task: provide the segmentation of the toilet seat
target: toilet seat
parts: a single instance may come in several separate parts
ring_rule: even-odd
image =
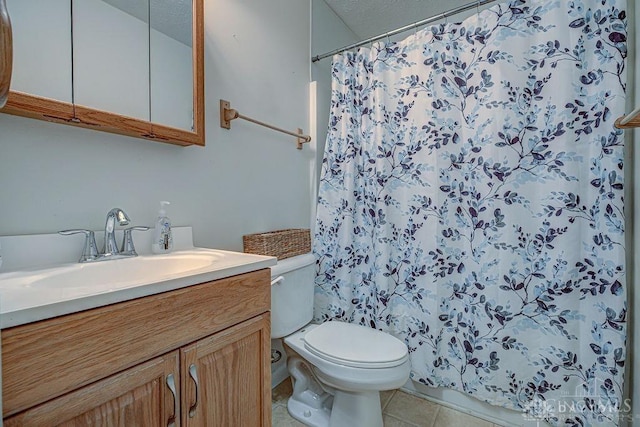
[[[359,325],[335,321],[324,323],[309,331],[304,336],[304,346],[310,353],[328,361],[350,367],[374,369],[379,368],[388,368],[400,365],[407,361],[408,357],[407,348],[404,343],[391,335],[377,330]]]

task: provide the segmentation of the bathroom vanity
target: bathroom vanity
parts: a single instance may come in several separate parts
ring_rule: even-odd
[[[214,262],[208,267],[198,265],[186,275],[177,274],[144,286],[120,285],[117,279],[111,289],[98,288],[82,295],[60,283],[59,290],[53,290],[58,282],[74,283],[76,271],[91,271],[92,265],[83,270],[70,266],[62,274],[62,280],[54,279],[48,283],[50,304],[37,303],[20,308],[16,294],[32,292],[42,278],[50,275],[50,270],[16,273],[25,285],[22,289],[11,289],[12,273],[0,274],[0,295],[3,299],[2,318],[3,418],[6,426],[81,425],[198,426],[271,426],[270,337],[270,271],[267,267],[276,263],[274,258],[219,251],[195,249],[190,251],[176,251],[175,256],[192,257],[211,252]],[[50,316],[83,304],[96,307],[60,315]],[[158,258],[143,256],[133,262]],[[32,279],[21,278],[28,273]]]

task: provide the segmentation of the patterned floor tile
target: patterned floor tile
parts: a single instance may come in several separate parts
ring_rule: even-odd
[[[305,427],[305,425],[299,422],[290,416],[287,410],[286,406],[280,405],[274,405],[272,411],[272,427]]]
[[[425,427],[431,427],[435,422],[440,406],[427,400],[423,399],[417,397],[401,391],[397,391],[385,408],[385,413],[406,422]]]
[[[446,407],[441,406],[440,410],[438,412],[435,422],[434,427],[466,427],[470,426],[479,427],[493,427],[493,423],[472,416]]]

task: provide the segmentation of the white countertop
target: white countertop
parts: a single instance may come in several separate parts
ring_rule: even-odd
[[[198,248],[181,245],[179,249],[167,255],[144,255],[134,258],[79,264],[75,262],[60,264],[39,269],[31,267],[0,273],[0,328],[6,328],[142,297],[266,268],[276,264],[276,258],[221,250]]]

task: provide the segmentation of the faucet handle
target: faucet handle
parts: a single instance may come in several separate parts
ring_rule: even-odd
[[[63,235],[70,235],[84,233],[86,237],[85,240],[82,256],[80,257],[79,262],[82,263],[94,260],[98,258],[98,252],[95,237],[94,231],[83,229],[71,229],[69,230],[63,230],[58,232],[58,234]]]
[[[146,231],[150,228],[146,226],[134,226],[125,229],[124,232],[121,254],[126,255],[133,256],[137,256],[135,249],[133,240],[132,235],[132,231]]]

